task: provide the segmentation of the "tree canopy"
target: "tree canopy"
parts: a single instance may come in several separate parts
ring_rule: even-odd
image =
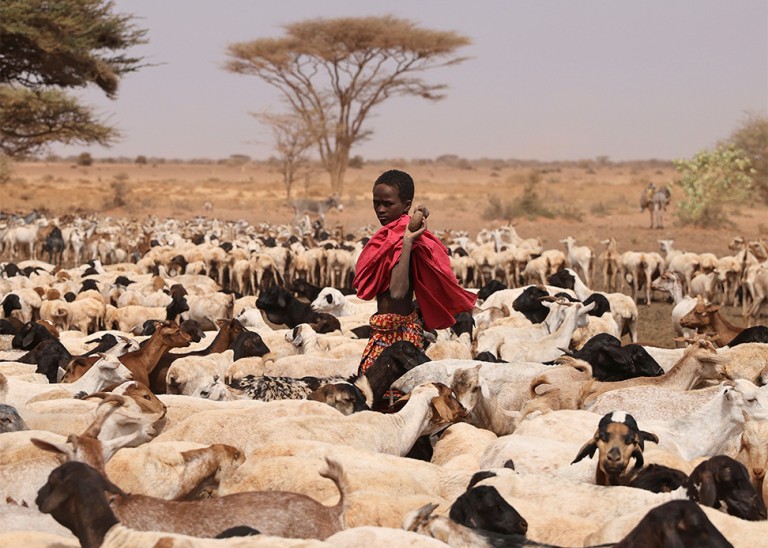
[[[750,160],[742,149],[732,146],[719,146],[712,150],[704,150],[697,153],[692,159],[675,161],[675,166],[680,175],[677,184],[683,191],[684,195],[678,204],[677,214],[683,224],[714,227],[720,226],[728,221],[725,206],[742,202],[748,198],[753,185],[752,176],[754,172],[750,165]]]
[[[145,42],[145,31],[134,26],[131,15],[115,14],[113,2],[102,0],[4,0],[0,4],[0,152],[15,156],[36,153],[50,142],[110,144],[119,136],[118,131],[100,120],[92,109],[66,94],[66,90],[95,85],[111,98],[115,98],[121,77],[141,67],[142,58],[127,56],[124,50]]]
[[[306,131],[317,144],[321,161],[330,175],[333,192],[341,192],[352,145],[372,135],[364,126],[367,117],[375,106],[394,96],[416,96],[431,100],[442,99],[446,85],[429,83],[421,77],[424,72],[433,68],[458,64],[466,59],[455,55],[458,49],[469,44],[469,39],[454,32],[425,29],[410,21],[389,16],[357,18],[315,19],[284,25],[285,36],[278,38],[263,38],[248,42],[231,44],[227,51],[229,58],[224,67],[231,72],[257,76],[280,91],[292,112],[300,116]]]
[[[753,178],[756,191],[762,200],[768,203],[768,116],[764,113],[749,112],[726,142],[742,149],[750,160],[754,173]]]

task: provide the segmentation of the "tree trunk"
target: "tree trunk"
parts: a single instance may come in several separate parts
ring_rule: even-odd
[[[344,177],[348,166],[350,147],[342,144],[343,145],[338,145],[338,149],[329,159],[327,167],[331,181],[331,188],[333,193],[341,196],[343,189]]]

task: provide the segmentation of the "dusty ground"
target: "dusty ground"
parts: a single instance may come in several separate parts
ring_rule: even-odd
[[[416,182],[416,202],[428,205],[431,211],[430,230],[467,230],[472,237],[482,228],[508,223],[510,219],[489,217],[490,210],[504,211],[518,202],[532,173],[538,173],[538,182],[534,187],[543,205],[556,217],[530,219],[524,216],[511,220],[522,237],[540,236],[547,248],[562,248],[558,240],[571,234],[579,245],[590,245],[599,255],[602,239],[612,236],[618,240],[619,250],[658,251],[658,239],[674,239],[676,248],[697,252],[710,251],[719,256],[731,254],[726,245],[736,234],[751,237],[768,235],[765,207],[742,207],[732,215],[733,226],[721,229],[698,229],[675,226],[674,204],[681,191],[673,186],[673,211],[667,215],[666,230],[650,230],[648,212],[639,212],[639,195],[648,182],[672,185],[677,175],[671,165],[659,162],[602,165],[592,162],[508,166],[487,161],[456,167],[435,164],[413,165],[407,162],[370,165],[348,171],[342,197],[344,212],[330,211],[326,225],[342,225],[345,232],[355,232],[360,226],[376,223],[370,204],[371,183],[380,172],[393,167],[410,171]],[[124,164],[98,163],[84,168],[71,163],[17,163],[13,181],[0,185],[0,212],[23,212],[45,208],[51,216],[75,211],[139,218],[147,216],[190,218],[204,214],[203,205],[208,200],[214,205],[210,214],[221,219],[244,219],[252,223],[283,223],[292,220],[292,210],[286,205],[285,190],[278,168],[262,164]],[[661,346],[672,346],[668,304],[660,303],[641,308],[640,340]],[[324,197],[330,193],[327,177],[318,170],[295,185],[293,197]],[[727,316],[740,326],[744,323],[734,310],[726,310]]]

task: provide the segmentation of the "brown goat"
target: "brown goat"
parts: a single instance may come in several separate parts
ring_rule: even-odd
[[[716,306],[708,304],[703,299],[699,298],[695,307],[680,319],[680,325],[685,328],[694,329],[699,333],[715,333],[711,340],[720,346],[726,345],[744,330],[744,328],[736,326],[727,321],[719,312],[721,306]]]
[[[189,335],[183,332],[175,322],[167,321],[161,323],[144,346],[138,350],[124,354],[118,358],[132,373],[135,380],[145,385],[150,386],[149,376],[155,368],[164,354],[172,348],[185,347],[189,345],[191,340]],[[88,363],[89,360],[73,364],[72,368],[68,367],[60,382],[73,382],[82,376],[92,365]]]
[[[219,330],[216,336],[209,346],[202,350],[185,353],[172,353],[168,352],[162,355],[157,365],[151,373],[149,385],[154,393],[159,394],[163,394],[167,392],[166,377],[171,364],[177,359],[186,356],[196,355],[198,356],[224,352],[232,345],[237,337],[246,330],[237,319],[221,319],[217,321]]]
[[[96,470],[85,464],[72,462],[63,464],[52,472],[46,484],[40,489],[36,502],[42,512],[49,513],[60,523],[71,529],[84,547],[99,546],[111,528],[120,522],[126,527],[140,531],[158,531],[210,538],[231,527],[245,525],[256,529],[264,534],[293,538],[306,538],[323,539],[343,529],[348,489],[346,477],[339,463],[326,458],[328,469],[320,474],[332,480],[340,491],[340,501],[334,506],[325,506],[303,494],[276,491],[244,492],[217,498],[188,501],[170,501],[142,495],[127,494],[106,479]]]

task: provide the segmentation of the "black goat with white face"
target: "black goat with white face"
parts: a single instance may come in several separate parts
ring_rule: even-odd
[[[600,451],[596,473],[596,484],[605,486],[612,485],[622,485],[624,477],[633,469],[641,469],[644,463],[643,454],[645,440],[658,443],[658,437],[654,434],[640,430],[634,418],[630,415],[620,410],[604,415],[600,421],[594,437],[582,446],[572,464],[581,461],[585,456],[593,457],[596,451]],[[629,465],[632,458],[636,459],[633,468],[629,470]]]

